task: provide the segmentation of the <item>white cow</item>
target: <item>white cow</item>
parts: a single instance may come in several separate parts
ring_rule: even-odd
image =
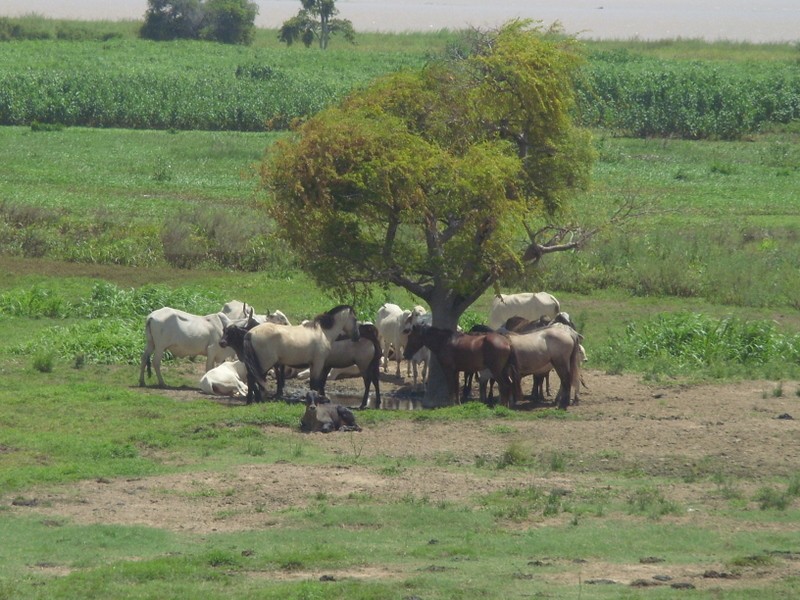
[[[515,315],[532,321],[537,321],[541,316],[553,320],[560,311],[560,305],[558,300],[550,294],[545,292],[537,293],[501,294],[495,296],[492,301],[489,317],[489,327],[496,329],[504,325],[507,320]]]
[[[236,300],[231,300],[224,305],[221,312],[227,316],[233,321],[250,318],[254,309],[246,303]],[[252,314],[252,318],[259,324],[269,322],[286,325],[291,324],[287,316],[278,309],[272,313],[262,314]]]
[[[247,386],[245,382],[247,377],[246,365],[237,359],[236,361],[226,361],[217,366],[205,373],[201,379],[200,384],[201,390],[207,394],[216,395],[240,397],[245,397],[247,394]]]
[[[185,357],[202,355],[207,357],[206,372],[218,364],[236,355],[231,348],[221,348],[218,343],[222,335],[224,327],[232,322],[223,312],[204,316],[195,315],[168,307],[164,307],[150,313],[146,319],[145,328],[146,346],[141,359],[139,386],[145,386],[144,373],[146,368],[151,375],[150,366],[151,356],[153,356],[152,363],[157,375],[159,387],[165,386],[160,367],[163,353],[168,350],[176,357]]]
[[[411,311],[402,309],[398,304],[384,303],[378,311],[375,322],[382,341],[383,359],[383,371],[388,372],[388,363],[389,347],[393,348],[396,365],[396,376],[401,377],[400,366],[402,355],[402,349],[407,341],[407,335],[403,333],[405,322],[411,315]],[[407,374],[410,375],[410,365],[407,365]]]

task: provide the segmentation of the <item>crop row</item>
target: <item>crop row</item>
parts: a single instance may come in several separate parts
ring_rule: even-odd
[[[688,61],[672,61],[638,58],[620,61],[617,55],[602,55],[592,60],[579,87],[581,112],[584,124],[621,130],[624,134],[638,137],[659,136],[673,136],[690,139],[714,138],[733,139],[758,130],[764,123],[787,123],[800,117],[800,68],[797,64],[773,63],[758,64]]]
[[[27,125],[34,122],[101,127],[259,131],[285,128],[292,119],[306,117],[340,100],[347,92],[385,73],[407,67],[421,66],[426,58],[420,51],[376,53],[338,51],[329,53],[290,51],[286,49],[229,49],[203,43],[150,44],[142,42],[42,42],[4,43],[0,54],[9,60],[0,61],[0,125]],[[577,86],[580,119],[586,126],[612,128],[627,135],[731,139],[756,131],[767,122],[785,123],[800,118],[800,65],[783,61],[759,63],[710,61],[665,60],[616,51],[591,54]]]

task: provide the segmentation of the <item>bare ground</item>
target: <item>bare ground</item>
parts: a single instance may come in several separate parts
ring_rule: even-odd
[[[632,375],[611,375],[589,370],[581,403],[568,409],[578,418],[503,421],[506,427],[500,432],[488,422],[448,422],[395,420],[368,427],[359,433],[309,434],[293,433],[304,443],[311,443],[343,460],[336,466],[324,469],[286,462],[249,464],[222,471],[194,472],[136,479],[92,480],[41,492],[34,506],[12,506],[10,511],[28,515],[32,511],[48,519],[67,519],[80,524],[99,523],[148,526],[170,530],[201,533],[261,529],[280,525],[280,509],[306,506],[322,495],[333,502],[352,494],[364,494],[381,504],[411,497],[477,506],[478,499],[487,493],[512,487],[538,485],[569,490],[601,485],[604,472],[627,470],[676,478],[665,494],[688,509],[686,515],[674,518],[703,527],[715,526],[709,507],[725,505],[711,476],[734,478],[746,498],[774,478],[800,472],[800,382],[783,382],[780,396],[776,382],[759,381],[693,386],[651,386]],[[800,541],[788,560],[731,575],[720,565],[717,572],[656,564],[615,565],[598,563],[577,566],[584,581],[597,578],[629,584],[661,574],[702,587],[752,586],[772,578],[800,576]],[[459,469],[457,464],[474,465],[479,456],[493,461],[513,444],[546,461],[555,452],[566,458],[569,465],[564,471],[545,473],[513,469]],[[382,475],[364,459],[375,456],[417,459],[426,466],[405,468],[390,476]],[[329,383],[329,396],[357,404],[362,390],[360,378]],[[387,402],[407,406],[410,396],[407,385],[391,376],[384,376],[381,388]],[[157,390],[177,401],[197,401],[204,397],[197,390]],[[395,577],[390,571],[365,570],[347,574],[353,578]],[[305,382],[289,382],[289,391],[301,396]],[[530,522],[511,526],[536,527],[540,523]],[[772,525],[751,523],[747,527],[778,527]],[[292,573],[292,577],[314,576],[310,573]],[[239,400],[218,400],[235,406]]]

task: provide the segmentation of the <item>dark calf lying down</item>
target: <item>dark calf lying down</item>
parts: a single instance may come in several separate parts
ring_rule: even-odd
[[[306,409],[300,424],[301,431],[308,432],[320,431],[326,433],[333,431],[361,431],[360,427],[356,424],[354,415],[350,409],[341,405],[333,404],[326,398],[315,391],[309,391],[305,398]]]

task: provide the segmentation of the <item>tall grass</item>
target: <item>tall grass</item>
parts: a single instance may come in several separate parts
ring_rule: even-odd
[[[77,364],[138,364],[143,346],[143,323],[146,315],[161,307],[168,306],[196,314],[208,314],[218,312],[226,300],[212,293],[201,294],[194,290],[151,285],[127,290],[105,282],[97,282],[88,297],[71,302],[60,295],[58,290],[40,286],[13,289],[0,295],[0,315],[11,317],[43,318],[79,321],[50,327],[37,336],[11,348],[11,353],[19,356],[40,355],[55,356],[64,361],[73,361]]]
[[[360,45],[335,47],[326,51],[282,47],[262,32],[261,41],[248,48],[193,41],[151,42],[117,35],[96,42],[89,34],[81,42],[58,39],[26,39],[4,43],[0,49],[0,125],[28,125],[35,122],[73,126],[257,131],[286,129],[294,119],[304,118],[342,99],[350,91],[386,73],[406,68],[418,68],[454,41],[457,34],[446,30],[427,34],[364,34]],[[741,60],[671,58],[666,52],[655,58],[647,46],[609,47],[588,45],[588,62],[578,83],[579,115],[585,125],[618,129],[628,135],[734,139],[772,123],[786,123],[800,116],[800,77],[797,60],[787,59],[785,53],[759,53],[757,47],[740,50]],[[770,57],[753,62],[750,57]]]
[[[599,349],[595,354],[600,362],[658,375],[672,375],[694,373],[715,376],[745,375],[749,377],[758,376],[774,379],[797,376],[800,371],[800,335],[781,332],[775,323],[768,321],[749,321],[731,317],[716,319],[700,314],[688,313],[661,314],[651,320],[628,323],[623,334],[614,337],[608,347]]]
[[[308,116],[339,100],[351,90],[385,73],[422,64],[425,56],[418,52],[379,52],[365,53],[340,50],[298,52],[280,48],[242,48],[197,41],[157,42],[118,39],[104,42],[64,42],[56,40],[10,42],[0,46],[4,59],[0,68],[0,125],[17,125],[37,122],[98,127],[117,127],[143,129],[182,129],[257,131],[286,128],[293,119]]]
[[[800,69],[797,64],[774,62],[762,63],[682,61],[651,59],[622,50],[592,55],[579,87],[581,113],[584,123],[591,126],[611,128],[632,136],[674,136],[689,139],[737,139],[747,133],[755,132],[768,123],[788,123],[800,117]]]

